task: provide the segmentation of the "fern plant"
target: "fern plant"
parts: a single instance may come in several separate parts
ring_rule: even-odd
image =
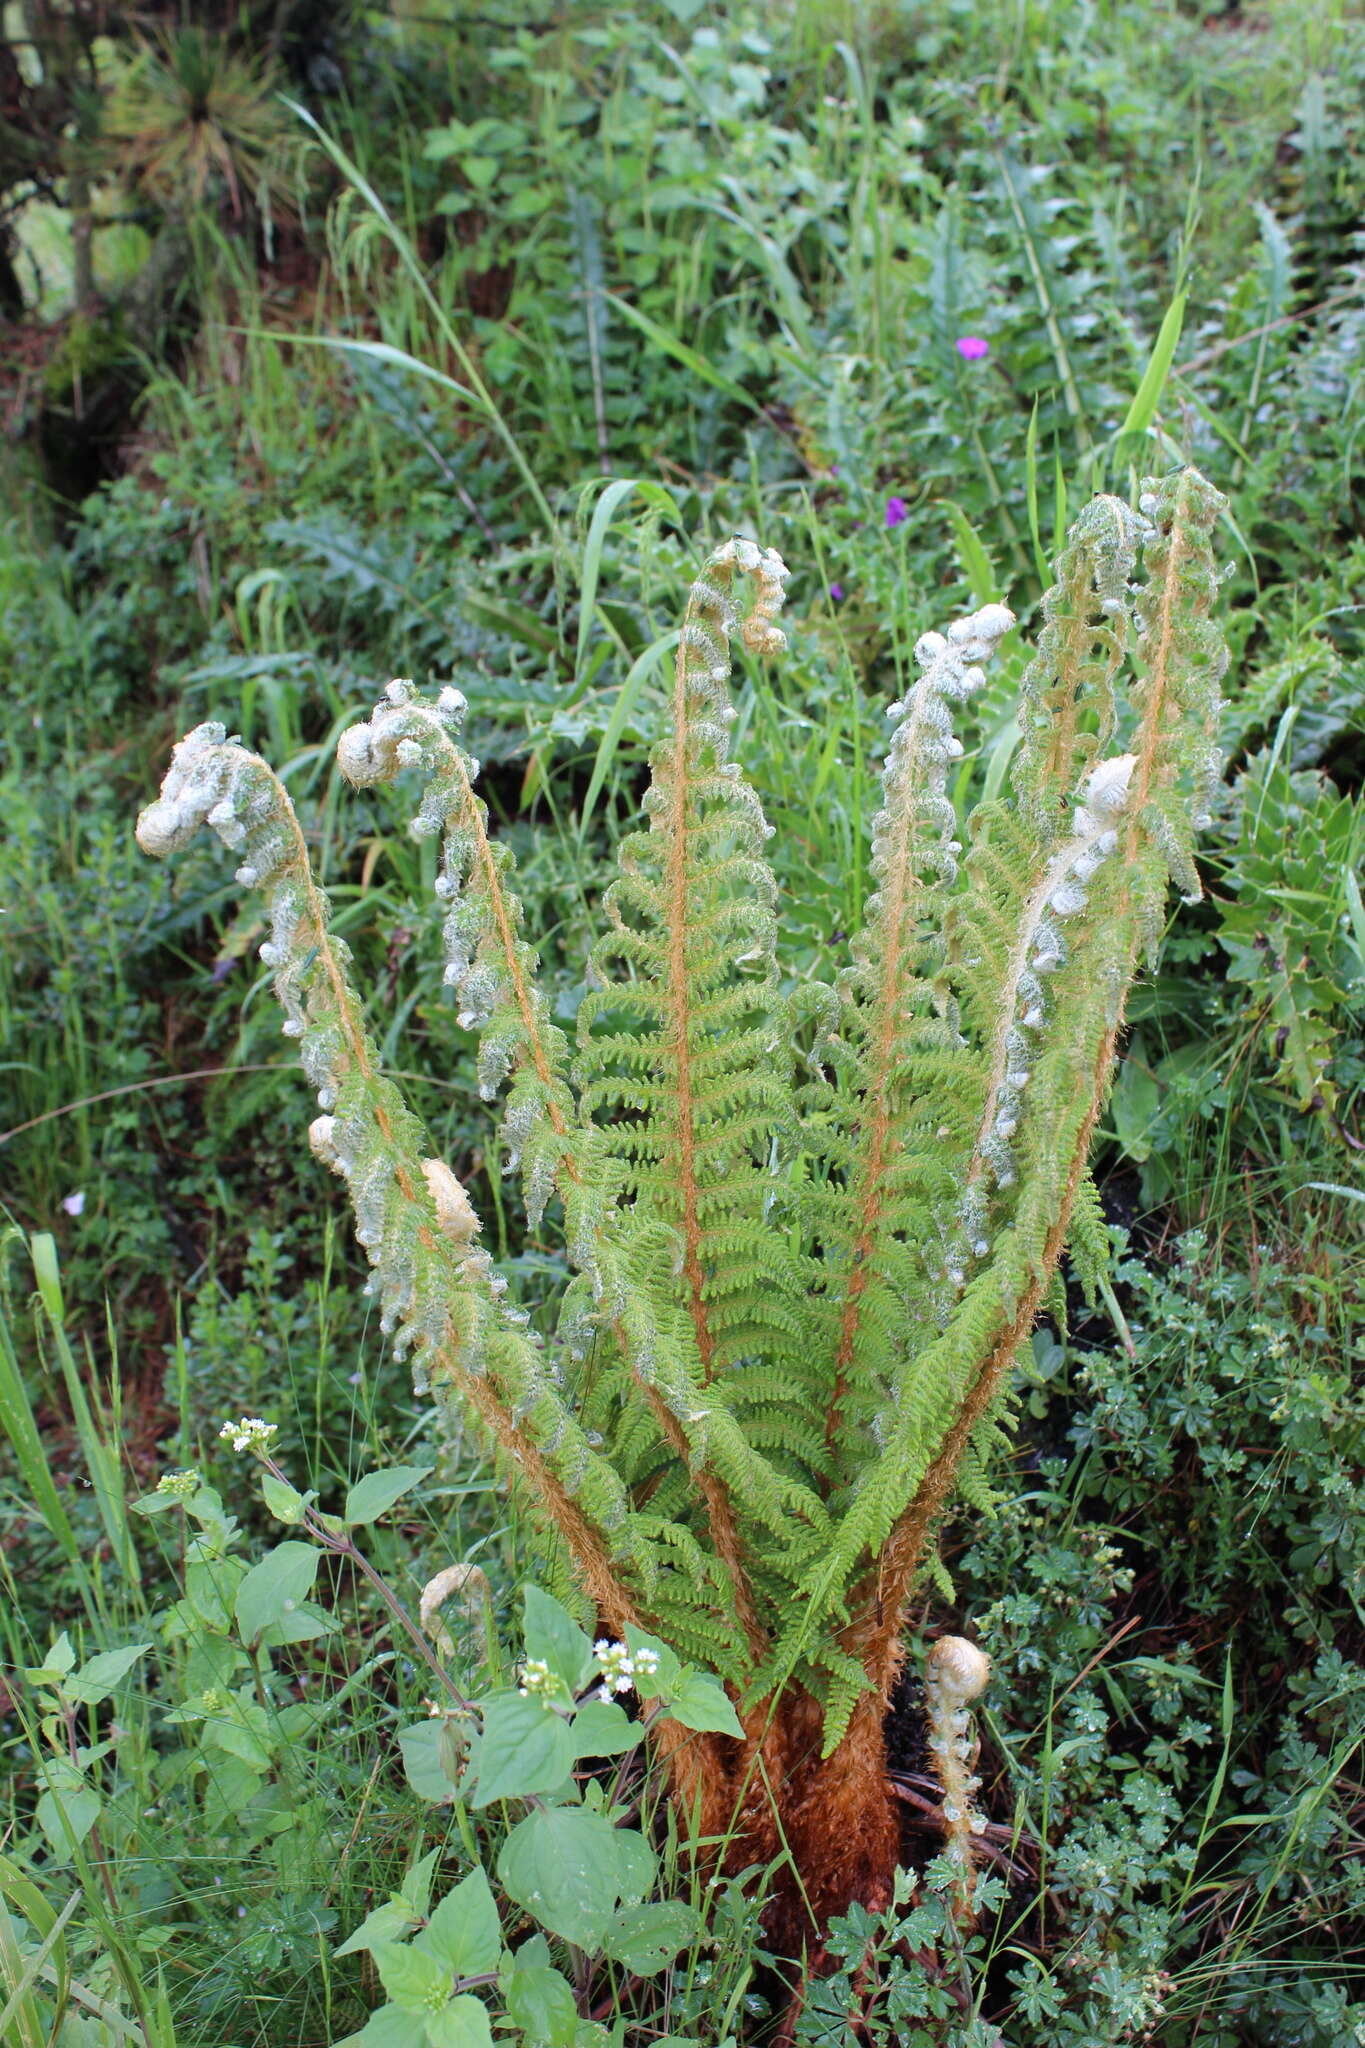
[[[338,744],[341,772],[362,786],[408,778],[418,791],[413,833],[439,840],[445,977],[479,1043],[480,1089],[503,1096],[501,1140],[533,1225],[557,1219],[573,1271],[552,1340],[541,1339],[479,1244],[479,1219],[381,1065],[286,791],[266,765],[209,723],[188,734],[137,833],[148,853],[169,854],[206,823],[243,858],[237,879],[266,893],[272,932],[262,951],[319,1106],[312,1149],[347,1182],[385,1328],[413,1354],[418,1384],[474,1420],[556,1545],[564,1587],[615,1636],[643,1626],[720,1672],[739,1709],[746,1738],[665,1736],[671,1792],[700,1835],[728,1835],[736,1867],[791,1852],[775,1919],[795,1943],[852,1900],[885,1904],[899,1845],[881,1732],[910,1590],[933,1565],[933,1528],[954,1491],[979,1499],[1015,1353],[1050,1294],[1065,1246],[1085,1274],[1104,1256],[1087,1159],[1134,973],[1162,927],[1168,882],[1197,893],[1191,850],[1211,771],[1224,648],[1211,622],[1218,493],[1189,470],[1146,489],[1137,508],[1100,497],[1072,528],[1026,675],[1012,795],[976,807],[961,838],[949,791],[954,707],[980,688],[1013,616],[994,604],[917,643],[918,682],[895,707],[871,858],[876,885],[848,967],[833,988],[786,987],[777,964],[778,909],[761,805],[730,756],[730,643],[777,654],[785,569],[777,555],[739,538],[715,550],[690,595],[677,655],[670,729],[653,754],[644,828],[624,841],[572,1047],[540,992],[505,849],[490,837],[475,764],[459,743],[464,697],[447,687],[429,704],[401,680]]]

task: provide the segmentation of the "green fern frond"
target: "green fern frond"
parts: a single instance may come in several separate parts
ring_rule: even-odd
[[[1021,678],[1020,746],[1010,773],[1022,816],[1047,841],[1061,831],[1068,803],[1074,799],[1084,775],[1112,738],[1116,714],[1114,684],[1127,652],[1132,600],[1130,586],[1143,525],[1128,505],[1115,497],[1100,496],[1087,507],[1072,526],[1056,565],[1057,581],[1044,596],[1036,654]]]
[[[1109,1244],[1087,1163],[1139,957],[1163,924],[1169,879],[1195,893],[1194,840],[1211,773],[1224,649],[1211,623],[1218,493],[1190,471],[1144,490],[1139,513],[1101,499],[1071,529],[1024,685],[1023,738],[1011,789],[968,819],[965,863],[948,788],[952,704],[972,694],[1013,618],[996,605],[918,642],[919,679],[895,714],[871,856],[876,893],[837,988],[779,988],[776,897],[761,806],[728,759],[730,639],[772,653],[785,572],[777,557],[737,540],[714,552],[691,595],[675,665],[672,730],[653,752],[646,829],[626,839],[581,1014],[575,1063],[540,989],[506,850],[490,838],[453,691],[425,706],[403,682],[338,747],[344,773],[369,785],[412,771],[420,786],[415,831],[439,839],[447,980],[478,1043],[479,1086],[502,1100],[501,1137],[534,1221],[562,1222],[571,1275],[548,1346],[510,1306],[466,1196],[381,1070],[286,793],[264,765],[210,725],[189,734],[138,833],[149,852],[170,853],[204,822],[245,855],[238,879],[266,891],[272,931],[263,953],[321,1112],[310,1133],[316,1154],[346,1180],[385,1330],[414,1353],[417,1381],[468,1410],[567,1558],[587,1608],[617,1630],[635,1621],[720,1673],[754,1717],[790,1689],[804,1755],[822,1707],[827,1750],[890,1688],[907,1599],[952,1497],[988,1509],[1018,1348],[1058,1289],[1063,1246],[1089,1290],[1101,1279]],[[1132,656],[1131,706],[1119,706],[1121,669]],[[1144,582],[1129,590],[1140,541]]]
[[[938,925],[957,870],[956,816],[946,794],[948,763],[963,751],[952,731],[950,707],[982,687],[985,664],[1013,623],[1013,615],[997,604],[952,625],[947,636],[925,633],[914,651],[922,676],[890,714],[896,720],[883,775],[883,804],[873,825],[871,870],[876,886],[854,947],[854,964],[841,982],[840,1044],[831,1049],[839,1077],[829,1090],[827,1115],[844,1175],[845,1196],[826,1201],[821,1236],[827,1272],[823,1340],[833,1355],[833,1382],[825,1433],[831,1446],[845,1441],[851,1409],[855,1446],[924,1319],[932,1279],[926,1263],[911,1261],[915,1279],[907,1292],[899,1251],[908,1230],[922,1244],[932,1232],[940,1155],[910,1143],[912,1126],[925,1121],[915,1077],[926,1050],[950,1051],[954,1036],[931,1011],[942,947],[941,929],[925,926],[936,912]],[[904,1321],[901,1340],[888,1348],[885,1331],[896,1309]]]
[[[600,985],[580,1009],[580,1071],[585,1114],[616,1117],[604,1126],[606,1141],[623,1167],[631,1201],[676,1229],[681,1247],[679,1292],[689,1314],[704,1380],[725,1372],[758,1343],[782,1356],[802,1322],[803,1278],[771,1245],[763,1217],[777,1190],[769,1164],[774,1146],[790,1146],[795,1123],[788,1043],[781,1027],[774,958],[776,884],[762,850],[768,831],[758,799],[729,760],[729,643],[736,634],[756,653],[773,653],[786,644],[775,624],[787,572],[777,556],[737,539],[714,551],[690,596],[675,665],[672,734],[655,750],[645,807],[651,829],[629,837],[622,850],[623,876],[605,899],[612,927],[594,950],[592,967]],[[752,586],[752,610],[741,618],[736,592],[747,580]]]

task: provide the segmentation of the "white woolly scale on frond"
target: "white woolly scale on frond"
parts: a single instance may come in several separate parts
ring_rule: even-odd
[[[1049,991],[1074,952],[1081,957],[1079,971],[1090,974],[1088,916],[1096,877],[1121,854],[1120,830],[1130,799],[1136,756],[1122,755],[1100,762],[1088,773],[1065,840],[1042,845],[1031,885],[1021,889],[1021,867],[1028,850],[1027,836],[994,813],[969,862],[970,893],[955,938],[959,965],[957,981],[991,1038],[984,1102],[958,1208],[957,1230],[947,1255],[946,1279],[959,1291],[971,1266],[989,1255],[997,1220],[994,1197],[1016,1187],[1020,1172],[1018,1146],[1039,1053],[1054,1029],[1059,1006]],[[1068,978],[1066,1002],[1073,999],[1074,978]],[[1092,971],[1103,978],[1103,960]]]
[[[309,1134],[319,1157],[349,1184],[360,1241],[373,1268],[368,1285],[398,1354],[410,1350],[418,1388],[449,1386],[471,1408],[506,1457],[538,1467],[578,1508],[579,1557],[595,1558],[593,1528],[629,1535],[629,1506],[619,1477],[590,1443],[553,1384],[537,1341],[526,1331],[526,1315],[506,1302],[506,1283],[467,1234],[452,1242],[432,1194],[421,1127],[379,1068],[378,1052],[364,1029],[360,1004],[346,977],[347,949],[327,931],[325,899],[311,877],[305,846],[286,791],[263,762],[228,739],[221,725],[197,727],[176,752],[160,798],[139,819],[139,840],[152,854],[173,851],[202,823],[226,838],[266,892],[271,934],[262,950],[285,1014],[284,1028],[300,1045],[323,1112]],[[375,736],[361,729],[347,751],[353,769],[374,766]],[[389,704],[400,712],[407,702],[390,694]]]
[[[1020,743],[1010,774],[1022,816],[1048,842],[1061,831],[1083,776],[1110,741],[1116,722],[1115,683],[1127,653],[1132,611],[1131,581],[1147,521],[1116,496],[1099,496],[1073,523],[1056,564],[1056,581],[1042,599],[1042,623],[1034,655],[1021,678]]]
[[[1138,822],[1187,902],[1198,900],[1201,891],[1193,857],[1195,832],[1205,825],[1221,762],[1216,742],[1221,708],[1220,687],[1229,652],[1211,617],[1219,580],[1213,556],[1213,533],[1227,509],[1225,498],[1195,472],[1187,470],[1144,486],[1139,506],[1150,524],[1143,551],[1145,579],[1137,598],[1141,668],[1132,688],[1133,703],[1149,736],[1140,755]],[[1150,935],[1157,919],[1150,908],[1144,920]]]
[[[822,1348],[835,1364],[828,1439],[842,1447],[852,1471],[865,1453],[866,1431],[934,1315],[938,1286],[932,1254],[954,1154],[940,1105],[972,1099],[974,1066],[941,1003],[945,919],[961,849],[947,778],[961,748],[952,729],[952,708],[985,685],[985,666],[1015,621],[1005,606],[991,605],[939,632],[922,634],[914,652],[921,678],[889,714],[895,721],[882,776],[883,801],[873,825],[871,871],[875,887],[853,949],[853,966],[839,979],[839,1033],[824,1045],[837,1077],[809,1088],[807,1130],[825,1160],[826,1175],[813,1181],[805,1202],[829,1276],[822,1304]]]

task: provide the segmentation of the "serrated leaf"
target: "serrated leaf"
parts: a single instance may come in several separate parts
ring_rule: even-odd
[[[436,2007],[436,2001],[451,1989],[451,1974],[437,1958],[417,1948],[389,1941],[378,1941],[370,1948],[383,1986],[391,2002],[404,2012],[428,2016]]]
[[[434,1467],[396,1466],[368,1474],[348,1490],[342,1521],[349,1527],[374,1521],[429,1475]]]
[[[277,1478],[274,1474],[267,1472],[261,1476],[262,1496],[268,1510],[275,1519],[287,1525],[295,1525],[301,1520],[306,1504],[306,1497],[290,1484]]]
[[[25,1677],[33,1684],[54,1684],[62,1682],[75,1667],[75,1653],[67,1634],[64,1630],[50,1646],[43,1666],[25,1669]]]
[[[362,2030],[334,2044],[334,2048],[427,2048],[425,2026],[420,2018],[403,2012],[396,2006],[386,2004],[373,2012]]]
[[[573,1742],[567,1722],[536,1698],[507,1692],[489,1696],[483,1703],[483,1734],[479,1750],[477,1784],[471,1804],[482,1807],[499,1798],[521,1797],[558,1790],[570,1776],[575,1758]]]
[[[399,1942],[419,1924],[419,1919],[401,1899],[392,1898],[371,1911],[351,1936],[333,1952],[337,1958],[370,1949],[376,1941]]]
[[[448,1892],[433,1912],[417,1944],[433,1953],[458,1978],[483,1975],[495,1969],[502,1951],[502,1934],[496,1905],[485,1872],[477,1867]]]
[[[441,1855],[440,1847],[432,1850],[409,1868],[402,1881],[397,1896],[408,1905],[420,1920],[428,1915],[434,1871]]]
[[[525,1942],[516,1952],[500,1981],[508,2017],[539,2048],[571,2048],[578,2019],[573,1989],[561,1972],[550,1964],[548,1943],[540,1935]]]

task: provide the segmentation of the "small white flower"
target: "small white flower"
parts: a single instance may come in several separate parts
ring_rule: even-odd
[[[233,1450],[239,1453],[249,1450],[266,1450],[277,1433],[277,1426],[258,1418],[243,1417],[238,1422],[226,1421],[219,1432],[220,1440],[230,1440]]]
[[[594,1653],[604,1681],[603,1697],[612,1693],[625,1694],[633,1689],[637,1663],[624,1643],[601,1639],[594,1646]]]
[[[67,1215],[73,1217],[79,1217],[83,1212],[86,1200],[85,1191],[75,1191],[62,1199],[60,1206]]]

